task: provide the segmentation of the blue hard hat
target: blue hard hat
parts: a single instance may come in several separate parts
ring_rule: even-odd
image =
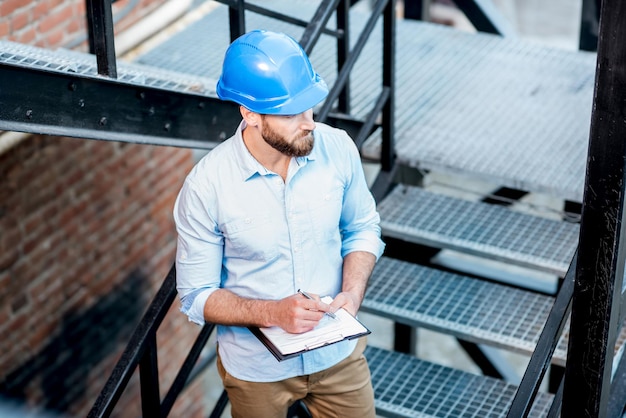
[[[221,99],[235,102],[259,114],[292,115],[301,113],[312,108],[323,100],[328,94],[327,84],[314,70],[305,52],[297,42],[286,34],[262,30],[254,30],[241,36],[230,45],[225,55],[222,74],[217,84],[217,94]]]

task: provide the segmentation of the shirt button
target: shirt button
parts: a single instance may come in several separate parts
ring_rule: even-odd
[[[245,218],[244,222],[247,224],[250,224],[252,222],[251,218]]]

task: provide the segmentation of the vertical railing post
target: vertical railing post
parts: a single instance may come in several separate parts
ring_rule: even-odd
[[[349,11],[351,4],[350,0],[341,0],[337,8],[336,17],[337,30],[343,33],[342,37],[337,38],[337,74],[341,71],[348,55],[350,51],[349,16]],[[348,80],[338,97],[338,111],[349,115],[351,109],[350,100],[350,80]]]
[[[142,413],[143,417],[158,417],[161,415],[160,410],[160,398],[157,353],[156,335],[153,331],[147,338],[146,347],[139,364],[142,408]]]
[[[594,97],[581,221],[578,263],[573,300],[567,365],[565,376],[563,407],[563,417],[606,417],[611,385],[613,352],[621,324],[621,301],[622,297],[625,254],[624,222],[626,141],[626,24],[626,2],[619,0],[602,0]]]
[[[90,52],[96,55],[98,74],[112,78],[117,78],[116,60],[114,42],[114,26],[112,14],[112,4],[111,0],[86,0],[87,11],[88,29],[90,32]]]
[[[383,63],[382,82],[384,87],[389,87],[389,98],[383,108],[382,117],[383,122],[381,152],[381,170],[388,172],[392,170],[395,158],[394,144],[395,130],[395,47],[396,43],[395,14],[396,0],[390,0],[386,6],[383,13]]]
[[[431,1],[429,0],[404,0],[404,18],[407,19],[428,21],[429,17],[429,8]]]
[[[229,15],[229,23],[231,43],[233,41],[245,33],[245,0],[236,0],[235,6],[229,5],[228,13]]]
[[[597,51],[598,35],[599,15],[601,3],[601,0],[582,0],[581,21],[579,39],[579,49],[586,51]]]

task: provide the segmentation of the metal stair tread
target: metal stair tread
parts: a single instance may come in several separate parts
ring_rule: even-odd
[[[478,33],[472,34],[449,28],[405,20],[398,22],[398,38],[402,40],[398,53],[396,70],[398,81],[395,148],[398,163],[411,167],[461,175],[513,188],[546,194],[578,202],[582,199],[597,54],[583,51],[567,51],[523,40]],[[372,137],[365,146],[364,154],[375,157],[380,154],[380,138]]]
[[[378,204],[383,235],[433,247],[450,249],[535,269],[564,277],[577,245],[579,226],[573,223],[549,219],[525,213],[518,212],[502,206],[470,201],[427,191],[416,186],[398,185]]]
[[[498,379],[474,374],[421,360],[409,355],[368,346],[365,352],[372,377],[377,414],[383,416],[395,417],[446,418],[466,418],[473,417],[488,418],[505,417],[516,390],[516,386]],[[553,398],[550,394],[539,392],[529,416],[534,417],[546,417]]]
[[[397,100],[395,148],[398,163],[411,167],[462,175],[514,188],[547,194],[574,201],[581,201],[582,197],[595,70],[595,54],[583,51],[566,51],[519,39],[511,39],[483,33],[467,33],[449,27],[410,20],[399,20],[397,24],[398,49],[396,61]],[[367,85],[370,76],[361,72],[377,72],[374,65],[355,68],[355,95]],[[374,134],[362,149],[365,156],[375,159],[380,155],[380,135]]]
[[[381,257],[372,274],[361,310],[412,326],[427,328],[476,343],[482,343],[528,355],[532,354],[554,301],[553,297],[500,284],[477,279],[387,257]],[[567,340],[562,336],[552,358],[553,364],[564,365],[567,353]]]
[[[0,40],[0,63],[10,64],[23,67],[27,67],[56,72],[71,73],[88,77],[99,78],[95,55],[63,49],[52,50],[13,42]],[[216,97],[215,90],[215,79],[193,75],[127,61],[117,60],[117,76],[116,81],[126,83],[175,91],[205,95]]]

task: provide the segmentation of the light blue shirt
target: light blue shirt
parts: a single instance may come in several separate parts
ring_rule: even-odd
[[[181,310],[194,322],[201,325],[205,322],[203,312],[207,297],[218,288],[225,288],[242,297],[277,300],[292,295],[300,289],[323,296],[334,296],[341,291],[343,256],[354,251],[367,251],[380,258],[384,247],[380,237],[379,217],[374,200],[367,186],[357,148],[345,132],[319,123],[314,131],[315,145],[309,156],[292,158],[286,180],[263,167],[247,150],[242,137],[243,121],[234,136],[219,145],[204,157],[190,172],[179,194],[174,209],[174,217],[179,235],[176,258],[177,286],[182,305]],[[238,379],[260,382],[276,381],[300,375],[307,375],[330,367],[350,355],[357,341],[346,341],[309,352],[279,363],[246,327],[218,326],[217,338],[220,356],[226,370]]]

